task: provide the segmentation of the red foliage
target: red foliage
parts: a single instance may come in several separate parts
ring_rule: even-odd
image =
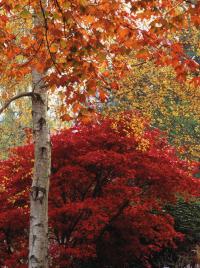
[[[191,175],[193,166],[177,158],[175,152],[157,130],[148,130],[145,135],[149,140],[151,145],[148,151],[142,152],[137,149],[137,143],[134,138],[125,136],[123,132],[116,132],[111,126],[111,120],[106,120],[99,124],[82,125],[75,128],[63,131],[52,138],[53,150],[52,173],[49,200],[49,219],[50,259],[51,267],[75,267],[79,267],[80,262],[95,259],[101,268],[107,265],[122,267],[126,262],[140,260],[144,267],[148,267],[148,257],[166,246],[175,246],[174,241],[183,237],[180,233],[176,232],[173,227],[173,218],[165,212],[164,207],[166,203],[175,202],[177,197],[181,195],[187,197],[196,194],[198,182]],[[0,203],[0,267],[26,267],[28,215],[28,200],[33,154],[33,147],[29,145],[15,149],[9,159],[1,162],[0,181],[1,188]]]

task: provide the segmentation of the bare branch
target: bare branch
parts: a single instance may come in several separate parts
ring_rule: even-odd
[[[50,56],[51,60],[52,61],[54,66],[59,74],[61,75],[61,71],[59,69],[55,60],[54,61],[54,57],[50,49],[50,46],[48,38],[48,24],[47,17],[46,17],[44,8],[41,0],[40,1],[40,6],[42,14],[44,20],[45,34],[45,38],[48,52]]]
[[[22,92],[24,93],[20,93],[13,97],[8,100],[0,109],[0,115],[3,111],[4,112],[5,109],[14,101],[23,97],[33,97],[35,93],[31,92]]]

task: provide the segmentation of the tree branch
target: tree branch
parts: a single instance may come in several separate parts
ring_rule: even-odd
[[[48,38],[48,24],[47,17],[46,17],[44,8],[42,2],[42,0],[40,0],[40,6],[44,22],[45,34],[45,38],[48,52],[50,56],[52,62],[58,73],[61,75],[61,72],[58,67],[53,55],[52,54],[51,49],[50,51],[50,46]]]
[[[3,111],[4,112],[5,109],[14,101],[23,97],[32,97],[36,94],[32,92],[22,92],[24,93],[20,93],[13,97],[8,100],[0,109],[0,115]]]
[[[100,232],[98,237],[97,240],[97,241],[101,239],[104,234],[107,230],[110,225],[112,225],[113,222],[122,214],[124,210],[129,204],[129,200],[124,200],[124,201],[119,208],[117,212],[113,215],[109,221]]]

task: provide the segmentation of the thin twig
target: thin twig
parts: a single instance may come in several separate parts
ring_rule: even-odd
[[[42,13],[43,18],[44,20],[45,34],[45,38],[47,46],[47,49],[49,53],[52,63],[53,61],[54,66],[59,74],[61,75],[61,71],[59,69],[55,60],[54,59],[50,49],[50,46],[48,38],[48,24],[47,19],[46,17],[44,8],[42,4],[42,1],[40,0],[40,6]]]

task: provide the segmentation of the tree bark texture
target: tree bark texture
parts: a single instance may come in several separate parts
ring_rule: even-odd
[[[30,222],[29,245],[29,268],[48,268],[48,201],[49,181],[51,162],[51,150],[49,129],[47,121],[47,94],[45,91],[41,75],[37,71],[33,71],[32,75],[33,83],[35,87],[34,96],[32,99],[33,132],[34,140],[34,159],[34,165],[33,178],[30,197]]]
[[[43,79],[44,74],[39,73],[35,70],[32,70],[32,86],[34,90],[34,94],[32,98],[32,115],[33,127],[34,149],[34,164],[33,177],[30,196],[30,221],[29,244],[29,268],[48,268],[48,203],[49,181],[51,166],[51,149],[49,129],[47,118],[48,103],[46,90]],[[35,26],[42,23],[40,17],[36,15],[34,21]]]

